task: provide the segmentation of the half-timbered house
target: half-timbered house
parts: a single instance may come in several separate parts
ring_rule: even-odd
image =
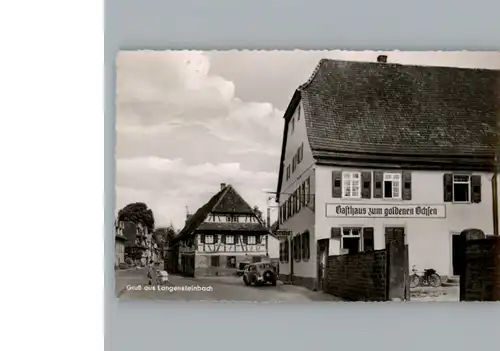
[[[296,90],[284,115],[284,127],[277,193],[280,209],[279,230],[288,235],[281,244],[280,279],[313,288],[322,288],[327,256],[383,249],[390,240],[404,241],[409,247],[409,266],[416,265],[419,270],[435,268],[441,276],[456,275],[457,235],[466,228],[478,228],[489,234],[498,233],[498,154],[500,98],[500,72],[495,70],[403,65],[386,62],[387,56],[380,55],[377,62],[354,62],[322,59],[310,79]]]
[[[172,240],[178,259],[177,271],[188,276],[225,275],[235,273],[240,262],[257,262],[270,259],[270,257],[277,257],[279,248],[278,240],[258,217],[250,206],[231,185],[222,183],[220,190],[204,205],[192,215],[188,215],[185,226],[176,238]]]

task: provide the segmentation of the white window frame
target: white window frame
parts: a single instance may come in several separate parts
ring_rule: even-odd
[[[344,238],[359,238],[359,244],[358,251],[361,252],[363,251],[363,239],[362,234],[363,228],[358,226],[344,226],[346,227],[341,227],[341,240],[340,245],[341,243],[341,249],[344,250]],[[344,231],[349,229],[350,233],[351,234],[345,236]],[[352,234],[353,230],[359,230],[358,234]]]
[[[256,243],[256,237],[254,236],[248,236],[247,239],[247,244],[251,245],[255,245]]]
[[[235,244],[234,235],[228,235],[227,234],[225,243],[230,245],[234,245]],[[227,239],[232,239],[230,240]]]
[[[361,172],[354,171],[346,171],[342,172],[342,198],[352,198],[357,199],[361,198]],[[358,193],[353,195],[353,185],[354,185],[357,180],[357,183]],[[350,193],[346,196],[346,191],[349,184],[350,188]],[[357,179],[353,176],[357,175]]]
[[[384,199],[395,200],[401,200],[402,198],[402,173],[396,172],[384,172],[383,175],[382,190],[382,194]],[[386,197],[385,194],[385,182],[387,181],[391,181],[392,185],[392,192],[391,190],[392,196],[390,197]],[[399,185],[399,192],[398,196],[394,196],[395,183]]]
[[[213,244],[214,242],[214,236],[212,235],[205,235],[204,240],[205,243],[208,244]]]
[[[466,204],[471,203],[471,175],[467,174],[453,174],[452,177],[452,199],[453,203],[462,204]],[[467,184],[468,186],[468,197],[467,201],[456,201],[455,198],[455,184]],[[468,181],[455,181],[455,177],[467,177]]]

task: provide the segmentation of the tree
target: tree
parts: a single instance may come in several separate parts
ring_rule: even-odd
[[[150,231],[154,230],[155,223],[154,216],[152,210],[148,208],[146,204],[141,202],[135,202],[127,205],[118,212],[118,221],[129,221],[137,224],[141,223],[147,227]]]
[[[177,233],[172,224],[169,225],[171,226],[158,228],[155,231],[155,235],[157,242],[161,242],[163,245],[173,239],[177,234]]]
[[[156,242],[161,249],[164,259],[166,254],[165,250],[168,248],[169,244],[173,238],[177,235],[175,230],[172,224],[171,223],[169,227],[164,227],[158,228],[156,229],[153,237]]]

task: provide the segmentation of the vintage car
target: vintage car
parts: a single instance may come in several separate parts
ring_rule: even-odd
[[[248,286],[253,284],[255,286],[264,284],[269,283],[274,286],[276,285],[277,281],[277,276],[275,267],[271,263],[267,262],[261,262],[259,263],[253,263],[248,265],[245,269],[243,275],[243,280],[244,284]]]

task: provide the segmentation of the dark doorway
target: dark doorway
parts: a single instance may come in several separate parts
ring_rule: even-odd
[[[228,268],[236,268],[236,257],[234,256],[229,256],[227,257],[226,266]]]
[[[318,289],[319,291],[323,291],[325,288],[325,284],[326,268],[329,250],[329,239],[323,239],[317,241],[317,267]]]
[[[220,263],[220,257],[218,256],[211,256],[211,266],[214,267],[219,267]]]
[[[452,265],[453,275],[457,275],[456,276],[460,275],[460,273],[462,262],[461,256],[462,248],[462,237],[458,234],[453,234],[452,237]]]

